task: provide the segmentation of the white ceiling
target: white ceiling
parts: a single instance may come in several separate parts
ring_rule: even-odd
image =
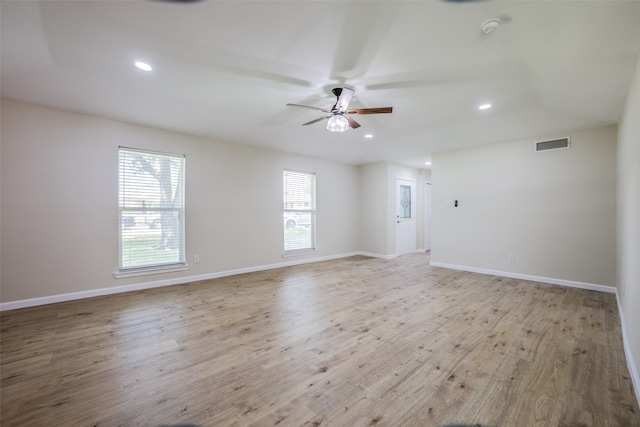
[[[421,168],[433,152],[493,142],[560,133],[617,123],[640,46],[640,1],[495,1],[457,2],[435,1],[388,2],[342,1],[207,1],[183,4],[164,1],[1,1],[1,92],[5,98],[218,139],[325,158],[351,164],[391,161]],[[323,113],[284,105],[294,103],[330,108],[335,101],[330,89],[344,85],[357,91],[349,107],[394,107],[393,114],[354,116],[363,126],[339,135],[326,131],[323,124],[300,126]],[[493,34],[483,34],[479,25],[492,17],[505,21]],[[148,74],[133,68],[134,60],[145,60],[155,68]],[[476,106],[489,101],[494,107],[480,112]],[[365,140],[366,132],[375,136]]]

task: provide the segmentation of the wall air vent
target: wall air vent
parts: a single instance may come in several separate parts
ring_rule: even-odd
[[[535,142],[535,151],[538,152],[553,150],[562,149],[566,149],[570,148],[570,137],[565,137],[567,138],[563,138],[545,141]]]

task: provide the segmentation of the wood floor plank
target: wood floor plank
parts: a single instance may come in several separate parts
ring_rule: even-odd
[[[619,316],[614,295],[520,280],[430,267],[428,254],[413,254],[389,260],[354,257],[140,291],[5,312],[0,315],[0,425],[5,426],[157,426],[175,424],[206,426],[437,426],[453,423],[486,426],[640,426],[640,414],[624,356]]]

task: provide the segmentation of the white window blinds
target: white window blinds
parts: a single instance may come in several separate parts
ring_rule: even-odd
[[[289,254],[314,250],[316,246],[315,238],[316,230],[316,175],[311,173],[283,170],[283,205],[284,249],[285,254]]]
[[[120,272],[185,265],[184,217],[184,180],[185,156],[145,151],[126,148],[119,148],[119,222]]]

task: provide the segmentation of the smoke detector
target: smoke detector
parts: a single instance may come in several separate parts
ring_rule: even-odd
[[[493,32],[498,28],[500,24],[500,20],[498,19],[491,19],[486,21],[481,24],[481,29],[484,33],[488,34]]]

